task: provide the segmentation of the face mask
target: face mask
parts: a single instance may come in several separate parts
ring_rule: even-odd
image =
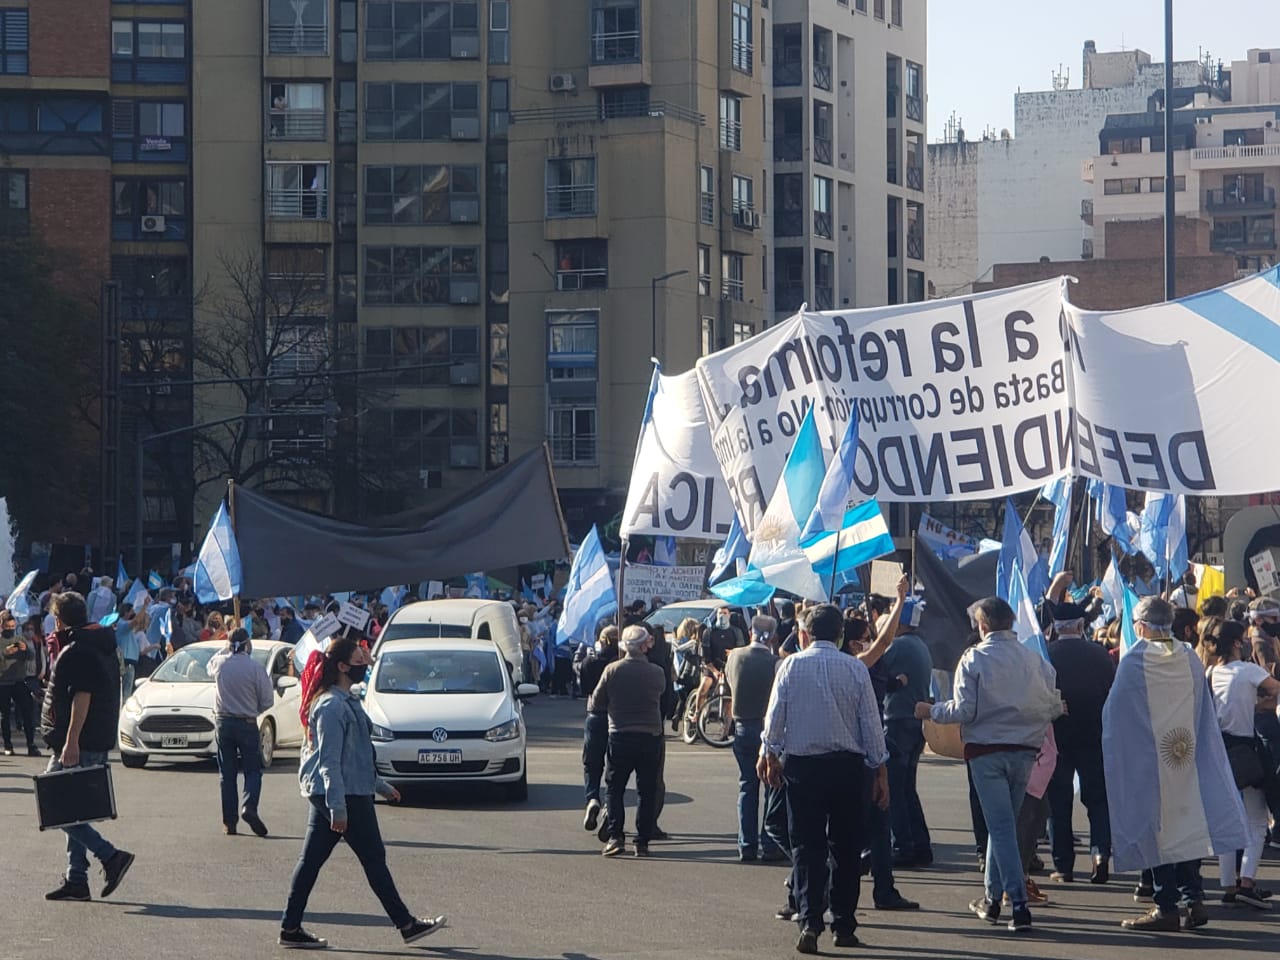
[[[2,636],[7,639],[7,638],[11,638],[16,634],[14,629],[7,628],[2,631]]]
[[[349,665],[349,669],[348,676],[353,684],[363,683],[367,675],[368,669],[368,664],[362,664],[360,665]]]

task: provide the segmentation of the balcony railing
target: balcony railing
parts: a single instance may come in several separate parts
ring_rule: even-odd
[[[1212,189],[1207,191],[1206,206],[1212,212],[1244,212],[1250,210],[1264,210],[1275,209],[1276,205],[1275,187],[1261,185],[1249,185],[1233,188]]]
[[[924,189],[924,173],[922,165],[908,165],[906,168],[906,184],[908,188],[921,191]]]
[[[832,70],[831,65],[827,63],[815,62],[813,65],[813,82],[814,86],[825,91],[832,91]]]
[[[829,286],[814,286],[814,301],[811,305],[814,309],[821,310],[829,310],[833,309],[834,298],[833,293],[833,288]]]
[[[607,287],[607,267],[563,270],[557,270],[557,289],[563,292],[596,289],[603,289]]]
[[[627,32],[593,33],[591,39],[592,63],[596,65],[632,62],[640,60],[640,33],[636,31],[625,31]]]
[[[705,224],[714,224],[716,221],[715,213],[716,214],[714,193],[700,192],[700,221]]]
[[[734,68],[749,75],[753,72],[753,46],[751,42],[734,38],[731,42],[731,63]]]
[[[797,162],[803,160],[803,150],[804,140],[802,135],[798,134],[775,136],[774,141],[774,162]]]
[[[1254,160],[1274,158],[1280,159],[1280,144],[1263,144],[1246,146],[1235,145],[1231,146],[1197,148],[1192,150],[1191,159],[1194,165],[1197,161],[1232,160]]]
[[[821,212],[815,211],[813,217],[813,228],[815,236],[826,239],[832,239],[833,234],[832,227],[832,218],[830,212]]]
[[[794,86],[803,85],[804,73],[803,63],[799,61],[783,61],[779,60],[774,63],[773,78],[773,87]]]
[[[800,237],[804,235],[804,214],[802,210],[776,210],[774,218],[774,237]]]
[[[596,211],[596,188],[594,184],[588,185],[548,185],[546,189],[546,216],[551,217],[580,217],[593,216]]]
[[[745,282],[741,279],[726,278],[722,279],[722,288],[721,293],[723,298],[731,301],[742,302],[745,298]]]
[[[268,217],[272,219],[299,220],[328,220],[328,191],[323,189],[289,188],[291,189],[272,189],[267,192]]]
[[[819,137],[815,135],[813,142],[813,158],[815,162],[821,163],[829,165],[832,163],[832,142],[830,139]]]
[[[292,110],[269,110],[269,135],[271,139],[288,140],[324,140],[326,131],[325,110],[312,110],[294,109]]]
[[[1210,245],[1212,251],[1219,252],[1230,250],[1237,252],[1246,251],[1274,250],[1276,246],[1276,234],[1274,229],[1262,230],[1251,230],[1246,233],[1230,224],[1226,230],[1216,223]]]
[[[268,30],[269,53],[273,54],[292,55],[312,55],[319,56],[328,54],[329,25],[271,24]]]
[[[906,106],[905,112],[908,119],[918,122],[923,122],[924,111],[923,110],[923,98],[909,95],[905,98]]]
[[[775,292],[775,310],[779,312],[795,312],[804,304],[805,298],[804,286],[800,284],[783,284],[777,286]]]
[[[572,436],[551,436],[551,447],[553,462],[560,464],[593,464],[596,459],[596,436],[592,434],[580,434]]]
[[[909,231],[907,233],[907,240],[906,245],[908,258],[919,260],[924,260],[924,234],[922,230],[918,231]]]
[[[559,123],[582,122],[597,122],[618,119],[671,117],[678,120],[700,126],[705,125],[705,116],[684,106],[664,101],[649,101],[651,102],[613,103],[608,105],[541,108],[512,111],[510,115],[510,123],[555,122]]]
[[[722,119],[720,123],[720,146],[722,150],[728,150],[737,152],[741,150],[741,122]]]

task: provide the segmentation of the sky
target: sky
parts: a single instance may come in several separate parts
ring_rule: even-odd
[[[985,128],[1013,130],[1013,100],[1015,92],[1053,89],[1052,75],[1061,65],[1073,88],[1081,87],[1083,43],[1094,39],[1099,52],[1138,48],[1150,54],[1153,62],[1163,62],[1163,0],[1073,0],[1050,3],[1043,0],[928,0],[927,79],[929,142],[941,141],[947,120],[954,110],[970,140],[979,138]],[[1244,59],[1249,47],[1280,48],[1280,18],[1263,16],[1267,10],[1275,10],[1276,0],[1174,0],[1174,60],[1195,60],[1206,49],[1215,60]]]

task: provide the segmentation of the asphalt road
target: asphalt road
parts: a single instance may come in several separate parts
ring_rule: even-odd
[[[405,948],[381,912],[349,850],[340,846],[322,875],[307,912],[307,928],[331,941],[330,953],[363,957],[411,953],[453,960],[588,960],[794,956],[795,927],[772,918],[783,897],[784,866],[737,863],[735,849],[736,768],[731,752],[670,741],[666,776],[669,792],[663,823],[673,840],[655,845],[651,861],[606,860],[581,826],[580,703],[544,701],[529,706],[531,799],[520,806],[474,790],[442,791],[378,810],[393,873],[411,910],[449,915],[449,927],[413,948]],[[205,763],[152,764],[140,771],[114,767],[121,819],[102,827],[109,839],[139,856],[132,871],[110,901],[46,904],[42,894],[58,884],[64,859],[61,834],[37,832],[29,776],[43,768],[35,758],[0,758],[0,877],[3,883],[0,958],[234,959],[280,956],[275,938],[292,868],[299,850],[307,808],[297,793],[294,756],[285,753],[266,777],[261,813],[273,833],[267,838],[221,835],[216,767]],[[1224,951],[1275,955],[1280,922],[1275,915],[1211,906],[1212,923],[1200,932],[1152,937],[1122,932],[1118,921],[1137,912],[1129,876],[1102,887],[1045,885],[1054,902],[1034,911],[1036,929],[1021,937],[979,922],[965,908],[981,887],[973,863],[964,772],[959,763],[926,757],[921,773],[923,801],[935,836],[937,862],[928,870],[902,872],[898,888],[924,906],[915,914],[861,911],[857,950],[835,950],[824,936],[823,954],[917,960],[979,960],[986,957],[1163,960],[1168,949],[1198,959]],[[1273,850],[1262,874],[1263,885],[1280,887],[1280,870]],[[1205,867],[1211,891],[1216,889],[1216,868]],[[95,895],[101,884],[95,864],[92,882]]]

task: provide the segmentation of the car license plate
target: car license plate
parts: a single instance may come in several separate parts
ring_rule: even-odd
[[[420,750],[418,763],[425,765],[452,764],[462,764],[462,750]]]
[[[162,735],[161,740],[161,748],[186,748],[188,745],[188,736],[184,734],[182,735]]]

